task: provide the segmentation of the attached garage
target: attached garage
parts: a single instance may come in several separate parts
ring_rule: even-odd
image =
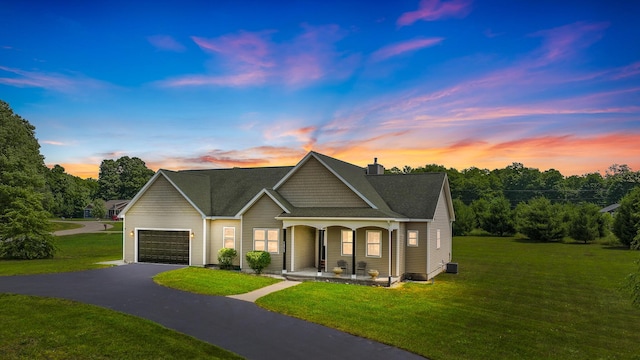
[[[158,230],[138,230],[138,262],[162,263],[169,264],[178,264],[189,265],[189,249],[190,231]]]

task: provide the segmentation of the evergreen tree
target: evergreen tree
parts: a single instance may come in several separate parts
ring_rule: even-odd
[[[510,202],[503,196],[499,196],[492,199],[488,202],[488,207],[486,212],[484,212],[483,229],[494,235],[502,236],[509,235],[513,235],[515,232],[515,225],[511,209]]]
[[[545,241],[554,241],[562,239],[565,233],[565,230],[562,219],[563,215],[560,206],[551,204],[549,200],[543,197],[539,197],[531,200],[526,203],[520,203],[516,209],[517,219],[517,230],[532,240]]]
[[[640,187],[637,187],[621,199],[620,206],[617,210],[614,218],[613,231],[614,233],[624,245],[631,247],[635,243],[640,243]]]
[[[584,241],[585,245],[589,241],[594,240],[600,236],[600,227],[602,214],[599,212],[599,208],[596,204],[584,203],[572,208],[570,214],[569,227],[568,225],[569,234],[574,240]]]

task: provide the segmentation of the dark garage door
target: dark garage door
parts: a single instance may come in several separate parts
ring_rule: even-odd
[[[169,231],[147,230],[138,230],[138,261],[143,262],[177,264],[189,264],[189,231]]]

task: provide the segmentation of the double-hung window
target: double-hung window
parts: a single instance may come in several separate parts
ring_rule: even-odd
[[[278,245],[279,243],[279,229],[254,229],[254,250],[259,251],[266,251],[270,253],[278,253],[279,249]]]
[[[226,248],[235,249],[235,227],[224,227],[223,230],[223,247]]]
[[[382,257],[381,249],[382,233],[383,232],[379,231],[370,230],[366,232],[366,257]]]
[[[341,235],[341,254],[342,256],[351,255],[353,254],[353,231],[349,230],[342,230]]]
[[[407,233],[407,246],[413,247],[417,247],[418,245],[418,231],[416,230],[409,230]]]

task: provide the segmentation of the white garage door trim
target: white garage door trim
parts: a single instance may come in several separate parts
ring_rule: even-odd
[[[138,253],[139,246],[138,241],[138,230],[163,231],[186,231],[190,233],[189,240],[189,266],[192,266],[192,243],[193,233],[192,229],[176,228],[157,228],[136,227],[134,230],[134,263],[138,263],[139,258]]]

